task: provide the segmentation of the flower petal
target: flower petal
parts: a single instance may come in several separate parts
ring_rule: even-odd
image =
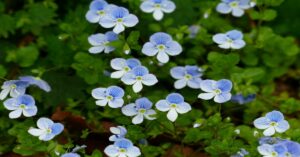
[[[141,81],[136,81],[133,85],[133,91],[136,93],[140,92],[142,90],[143,86]]]
[[[187,85],[191,88],[196,89],[200,89],[200,84],[202,80],[203,79],[197,78],[193,78],[187,82]]]
[[[122,109],[122,113],[127,116],[133,116],[138,114],[137,110],[136,109],[136,105],[134,103],[130,103],[132,104],[129,104],[123,107]]]
[[[0,100],[4,100],[6,98],[10,91],[10,88],[6,88],[2,90],[0,94]]]
[[[266,114],[266,118],[267,118],[272,121],[278,122],[284,120],[284,117],[282,113],[278,111],[273,111],[271,112],[270,112]]]
[[[169,57],[166,52],[162,51],[161,51],[159,52],[158,53],[157,57],[158,61],[160,61],[162,63],[167,63],[169,61]]]
[[[19,118],[21,116],[22,112],[22,110],[20,109],[16,109],[18,110],[15,110],[11,112],[10,111],[9,118],[14,119]]]
[[[103,52],[103,50],[106,48],[103,46],[98,46],[94,47],[91,47],[89,50],[89,52],[93,54],[97,54]]]
[[[111,28],[115,26],[116,24],[116,23],[113,18],[109,16],[104,16],[106,17],[101,18],[99,22],[100,25],[105,28]]]
[[[222,44],[227,43],[227,36],[224,34],[220,33],[213,36],[213,41],[218,44]]]
[[[8,100],[4,101],[4,103],[3,103],[5,108],[9,110],[15,110],[19,108],[19,105],[16,104],[16,99],[14,98],[9,98],[11,99],[6,99]]]
[[[113,78],[118,79],[123,77],[126,72],[122,70],[118,71],[116,71],[111,73],[110,77]]]
[[[187,84],[187,80],[185,79],[181,79],[176,81],[175,80],[174,86],[176,89],[180,89],[184,88]]]
[[[144,12],[149,13],[154,12],[155,9],[154,4],[155,6],[154,2],[150,1],[145,1],[140,5],[140,9]]]
[[[127,149],[127,156],[130,157],[137,157],[141,155],[140,149],[138,147],[134,146]]]
[[[177,119],[178,115],[178,112],[177,114],[176,109],[172,108],[172,110],[171,108],[167,114],[167,118],[171,121],[173,122]]]
[[[126,73],[121,79],[121,81],[127,85],[133,85],[136,81],[136,76],[134,74],[130,73]]]
[[[160,111],[165,112],[169,110],[170,110],[170,106],[168,102],[165,100],[161,100],[159,101],[155,104],[156,108]]]
[[[116,59],[112,59],[110,63],[111,67],[115,70],[123,70],[127,65],[126,60],[122,58],[114,58]]]
[[[183,103],[181,103],[177,105],[176,111],[181,114],[187,113],[188,112],[192,109],[190,105],[191,104],[189,104],[185,102]]]
[[[281,120],[283,121],[278,122],[278,124],[275,128],[276,131],[280,133],[282,133],[289,129],[290,128],[289,123],[285,120]]]
[[[233,8],[232,11],[232,15],[236,17],[240,17],[244,14],[244,10],[240,8]]]
[[[212,92],[216,89],[216,86],[217,82],[213,80],[203,80],[202,82],[201,80],[200,87],[202,91],[203,89],[203,91],[211,93]]]
[[[232,9],[228,4],[224,3],[220,3],[220,5],[219,3],[216,9],[219,13],[226,14],[230,13],[232,10]]]
[[[34,136],[40,136],[45,133],[44,130],[39,129],[35,128],[30,128],[28,131],[28,133]]]
[[[96,105],[101,106],[106,106],[108,102],[108,100],[106,99],[101,99],[103,100],[98,100],[96,101]]]
[[[180,54],[182,52],[182,48],[180,44],[178,42],[174,41],[171,41],[169,42],[166,43],[167,50],[166,48],[166,53],[171,56],[175,56]]]
[[[156,114],[155,110],[151,109],[150,109],[148,110],[147,110],[145,114],[144,113],[145,118],[149,120],[153,120],[157,118],[153,116],[157,115]]]
[[[119,152],[118,148],[113,145],[110,145],[106,147],[104,151],[107,156],[113,157],[118,156]]]
[[[218,81],[217,82],[217,88],[221,90],[223,92],[230,92],[232,88],[232,82],[229,80],[223,79]]]
[[[132,123],[135,124],[141,124],[143,122],[144,118],[145,117],[141,114],[138,114],[132,119]]]
[[[64,129],[64,126],[60,123],[55,123],[53,124],[51,130],[52,128],[52,132],[51,133],[55,135],[57,135],[61,133]]]
[[[175,2],[169,1],[162,1],[161,8],[163,12],[170,13],[174,11],[176,7],[177,6],[173,3]]]
[[[271,136],[275,134],[275,128],[274,127],[270,127],[268,128],[265,130],[264,130],[263,134],[266,136]]]
[[[88,41],[91,45],[96,46],[102,45],[104,41],[105,43],[106,39],[106,36],[104,34],[98,33],[99,34],[94,34],[89,36],[88,39]]]
[[[155,45],[150,42],[146,42],[148,43],[145,43],[142,49],[142,53],[148,56],[153,56],[157,54],[158,52],[158,50],[155,46]]]
[[[214,93],[200,93],[198,96],[198,98],[205,100],[209,100],[213,98],[215,95]]]
[[[37,108],[38,107],[34,106],[28,109],[23,110],[23,115],[26,117],[31,117],[36,115],[37,113]]]
[[[259,129],[268,129],[266,128],[270,127],[270,120],[269,119],[265,117],[263,117],[256,119],[254,122],[254,126]]]
[[[183,67],[177,66],[179,67],[173,67],[170,71],[171,76],[176,79],[183,79],[186,73],[186,69]]]
[[[214,101],[218,103],[224,103],[230,100],[232,95],[230,94],[232,93],[223,93],[219,94],[214,97]]]
[[[105,92],[106,94],[106,88],[95,88],[97,89],[93,89],[92,92],[92,97],[94,97],[96,99],[105,99],[106,95]]]
[[[148,86],[151,86],[157,83],[158,81],[155,75],[151,74],[147,74],[143,76],[142,79],[142,83]]]
[[[85,16],[88,21],[92,23],[96,23],[99,22],[101,16],[98,14],[97,13],[97,12],[93,10],[89,10],[86,14]]]
[[[138,16],[132,15],[134,14],[129,14],[129,15],[123,18],[123,24],[127,27],[132,27],[136,25],[139,21],[137,17]]]
[[[246,44],[243,40],[237,40],[233,41],[233,43],[231,45],[232,48],[235,49],[239,49],[243,48]]]
[[[108,102],[108,105],[112,108],[119,108],[123,106],[124,102],[125,101],[121,98],[116,98],[113,100]]]
[[[163,13],[161,9],[155,9],[153,13],[153,15],[154,19],[158,21],[162,20],[163,16]]]
[[[54,124],[53,121],[47,118],[40,118],[37,122],[37,124],[38,128],[43,129],[47,129],[53,125]]]

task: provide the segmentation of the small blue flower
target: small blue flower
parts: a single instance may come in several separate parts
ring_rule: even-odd
[[[153,13],[153,16],[155,20],[159,21],[163,18],[163,14],[166,13],[170,13],[174,11],[176,7],[176,6],[173,1],[167,0],[145,0],[141,5],[140,7],[143,12],[149,13]]]
[[[40,118],[37,122],[37,124],[38,128],[33,128],[31,127],[28,131],[28,133],[34,136],[38,136],[40,140],[44,141],[48,141],[52,139],[57,135],[61,133],[64,129],[64,126],[60,123],[54,123],[51,119],[45,118]]]
[[[251,0],[222,0],[222,2],[218,4],[218,6],[216,8],[217,11],[222,14],[227,14],[232,13],[233,16],[237,17],[241,17],[244,13],[245,12],[244,10],[251,8],[250,1]]]
[[[237,152],[237,154],[230,156],[233,157],[243,157],[249,154],[250,153],[243,148],[241,148],[240,151]]]
[[[112,145],[107,146],[104,151],[107,156],[112,157],[136,157],[141,155],[140,149],[138,147],[134,146],[130,140],[126,139],[122,139],[118,140]]]
[[[191,25],[188,29],[189,34],[189,38],[193,38],[191,39],[196,38],[197,34],[198,34],[201,27],[198,25]]]
[[[18,78],[22,81],[28,82],[29,85],[34,85],[47,92],[50,92],[51,90],[51,88],[47,82],[43,80],[39,77],[27,76],[23,76]]]
[[[125,94],[123,89],[117,86],[111,86],[107,88],[97,88],[92,90],[92,95],[96,100],[97,98],[96,105],[102,106],[106,106],[107,104],[112,108],[119,108],[123,106],[124,102],[123,98],[124,94]]]
[[[256,96],[256,94],[250,94],[246,96],[243,96],[242,94],[239,94],[232,96],[231,101],[237,103],[241,105],[244,104],[248,103],[254,100]]]
[[[220,48],[227,49],[231,48],[232,49],[239,49],[243,48],[246,44],[244,40],[243,41],[243,36],[242,32],[236,30],[232,30],[225,33],[226,34],[220,33],[213,36],[213,41],[218,44]]]
[[[115,50],[115,48],[111,46],[109,46],[109,43],[113,41],[118,40],[118,35],[113,32],[110,31],[103,34],[100,33],[89,36],[88,40],[89,42],[93,47],[92,46],[89,50],[89,52],[93,54],[97,54],[103,52],[107,54]]]
[[[265,157],[284,157],[284,155],[287,151],[286,147],[282,145],[274,145],[264,144],[260,146],[257,147],[259,148],[257,148],[259,153]]]
[[[100,19],[104,17],[107,13],[106,7],[107,9],[108,3],[106,1],[102,0],[95,0],[93,1],[92,1],[90,5],[89,10],[86,14],[86,18],[89,22],[94,23],[98,23]]]
[[[275,134],[275,132],[282,133],[289,129],[289,124],[285,119],[284,121],[284,117],[282,113],[278,111],[273,111],[268,113],[267,113],[265,117],[262,117],[255,120],[254,123],[255,127],[259,129],[263,129],[264,130],[263,134],[266,136],[271,136]]]
[[[195,89],[199,89],[200,88],[200,84],[202,80],[200,77],[202,76],[202,69],[197,66],[192,66],[186,65],[188,66],[182,67],[180,66],[172,68],[170,71],[172,77],[176,79],[179,79],[174,83],[174,87],[177,89],[181,89],[185,87],[186,85],[191,88]]]
[[[175,56],[180,54],[182,52],[182,48],[180,44],[172,39],[172,37],[168,34],[161,32],[160,32],[153,34],[150,38],[150,42],[148,42],[144,44],[142,49],[142,53],[148,56],[153,56],[157,55],[157,59],[162,63],[167,63],[169,60],[169,55],[171,56]]]
[[[16,80],[12,80],[8,81],[5,81],[1,87],[2,90],[0,94],[0,100],[4,100],[9,94],[12,97],[17,97],[17,96],[25,94],[26,90],[26,88],[29,86],[28,82],[24,81]]]
[[[130,71],[131,72],[125,74],[122,78],[121,81],[127,85],[133,85],[133,91],[136,93],[140,92],[142,90],[143,86],[143,84],[149,86],[151,86],[157,83],[158,81],[155,75],[151,74],[149,74],[149,72],[147,68],[143,66],[138,66],[134,68]]]
[[[4,103],[4,107],[7,109],[13,111],[9,113],[9,118],[13,119],[18,118],[23,114],[26,117],[31,117],[36,115],[37,113],[37,108],[35,105],[35,101],[33,97],[29,95],[20,95],[20,96],[13,98],[7,99]]]
[[[116,126],[118,127],[111,127],[110,130],[114,135],[113,135],[109,137],[109,141],[117,141],[117,140],[125,138],[125,136],[127,133],[127,131],[125,127],[121,126]]]
[[[110,65],[111,63],[111,66],[114,70],[118,70],[112,73],[111,74],[111,78],[122,78],[125,74],[129,72],[134,68],[141,65],[140,61],[138,59],[132,58],[126,60],[122,58],[114,58],[116,59],[112,59]]]
[[[135,103],[132,103],[127,105],[122,108],[122,113],[126,115],[127,116],[134,116],[133,120],[132,118],[132,123],[135,124],[140,124],[143,122],[144,118],[144,117],[149,120],[153,120],[155,119],[154,115],[156,114],[155,110],[152,109],[152,102],[147,98],[143,97],[136,100]]]
[[[110,28],[114,27],[113,32],[115,32],[117,35],[125,30],[125,27],[133,27],[139,22],[138,18],[134,15],[133,14],[129,14],[129,12],[126,8],[122,7],[114,6],[115,5],[111,5],[107,7],[108,11],[107,16],[104,17],[100,19],[100,25],[105,28]]]
[[[173,94],[169,94],[165,100],[161,100],[157,102],[155,106],[159,111],[166,112],[168,111],[167,116],[168,119],[173,122],[177,119],[178,115],[179,114],[177,113],[182,114],[189,112],[191,109],[191,105],[185,102],[184,101],[184,97],[181,95],[177,93],[171,93]]]
[[[60,157],[80,157],[80,155],[76,153],[67,153],[65,154],[64,154]]]
[[[214,98],[214,101],[218,103],[223,103],[229,101],[231,98],[231,94],[230,92],[232,88],[232,83],[231,81],[226,79],[223,79],[218,81],[210,80],[205,80],[201,81],[200,86],[201,90],[208,93],[202,93],[198,95],[198,98],[205,99],[203,100],[208,100]]]
[[[285,157],[300,157],[300,144],[296,142],[286,140],[286,141],[283,142],[283,143],[287,150],[285,153]]]

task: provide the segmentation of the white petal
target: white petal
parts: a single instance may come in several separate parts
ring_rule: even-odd
[[[117,34],[118,34],[124,31],[125,29],[124,25],[121,23],[117,23],[114,28],[113,31],[114,32]]]
[[[141,124],[143,122],[143,118],[144,119],[142,114],[140,114],[136,115],[132,120],[132,123],[135,124]]]
[[[163,13],[161,9],[155,9],[154,13],[153,11],[153,16],[155,20],[159,21],[162,20],[163,16]]]
[[[185,87],[187,84],[187,80],[185,79],[179,79],[181,80],[177,80],[174,84],[174,87],[177,89],[181,89]]]
[[[146,74],[148,75],[143,76],[142,81],[142,83],[148,86],[151,86],[157,83],[158,81],[155,75],[151,74]]]
[[[265,136],[271,136],[275,134],[275,128],[274,127],[270,127],[266,129],[263,133]]]
[[[244,14],[244,10],[240,8],[233,8],[232,13],[232,15],[236,17],[240,17]]]
[[[155,106],[156,106],[156,108],[160,111],[165,112],[170,110],[170,106],[168,102],[165,100],[161,100],[157,102]]]
[[[155,46],[155,45],[150,42],[148,42],[144,44],[142,49],[142,53],[148,56],[153,56],[157,54],[158,52],[158,50]]]
[[[143,12],[150,13],[154,11],[155,9],[154,5],[156,5],[151,1],[144,1],[140,6],[140,8]]]
[[[106,106],[108,102],[108,100],[106,99],[102,99],[104,100],[98,100],[96,101],[96,105],[102,106]]]
[[[137,82],[136,80],[136,76],[135,75],[130,73],[126,73],[121,79],[121,81],[127,85],[132,85]]]
[[[190,104],[183,102],[185,103],[178,104],[176,110],[178,113],[183,114],[188,112],[192,109],[191,108]]]
[[[21,116],[22,112],[22,110],[21,109],[17,109],[17,110],[10,112],[9,117],[9,118],[13,119],[18,118]]]
[[[145,114],[144,113],[145,118],[149,120],[153,120],[157,118],[153,116],[157,115],[156,114],[155,110],[151,109],[150,109],[148,110],[147,110]]]
[[[136,25],[139,21],[137,17],[135,15],[131,14],[129,14],[129,15],[123,18],[123,24],[127,27],[132,27]]]
[[[92,23],[96,23],[99,22],[100,18],[100,14],[99,16],[95,11],[91,11],[91,10],[87,12],[86,16],[85,16],[88,21]]]
[[[111,67],[115,70],[123,70],[125,66],[126,68],[127,65],[126,60],[122,58],[114,58],[116,59],[112,59],[110,63]]]
[[[133,87],[133,91],[136,93],[140,92],[142,90],[143,86],[141,81],[136,81],[136,83],[134,83]]]
[[[89,50],[89,52],[93,54],[97,54],[103,52],[103,50],[106,48],[103,46],[98,46],[94,47],[91,47]]]
[[[167,115],[167,118],[171,121],[173,122],[177,119],[178,115],[176,111],[177,110],[173,108],[171,109],[170,109]]]
[[[115,26],[116,24],[116,23],[111,17],[107,16],[106,16],[102,18],[101,18],[99,22],[100,25],[105,28],[111,28]]]
[[[231,46],[232,45],[228,42],[222,44],[220,44],[219,47],[225,49],[229,49]]]
[[[40,136],[45,133],[44,130],[39,129],[35,128],[30,128],[28,131],[28,133],[34,136]]]
[[[126,72],[122,70],[118,71],[116,71],[111,73],[111,78],[117,78],[115,79],[122,78]]]
[[[160,61],[162,63],[167,63],[169,60],[169,56],[165,53],[167,52],[161,52],[163,51],[159,52],[158,53],[157,57],[158,61]]]
[[[214,93],[202,93],[198,95],[198,98],[205,100],[209,100],[213,98],[215,95]]]
[[[6,98],[10,91],[10,88],[6,88],[2,90],[0,94],[0,100],[4,100]]]
[[[37,126],[41,129],[46,129],[50,127],[54,124],[53,121],[47,118],[40,118],[37,122]]]
[[[112,101],[109,101],[108,104],[111,108],[119,108],[123,106],[124,102],[125,101],[121,98],[117,98]]]
[[[137,111],[135,107],[135,105],[136,104],[132,103],[130,104],[129,104],[123,107],[122,109],[122,113],[127,116],[132,116],[137,115],[138,112]]]
[[[31,117],[36,115],[37,113],[37,107],[34,106],[33,108],[29,109],[23,110],[23,113],[25,117]]]

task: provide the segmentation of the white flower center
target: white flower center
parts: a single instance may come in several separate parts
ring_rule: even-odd
[[[130,69],[127,65],[125,68],[124,66],[124,71],[126,72],[130,71]]]
[[[216,89],[213,91],[217,94],[221,94],[221,90],[220,89]]]
[[[192,79],[192,76],[189,74],[187,74],[183,77],[188,80]]]
[[[122,23],[123,21],[123,19],[122,18],[118,18],[116,21],[119,23]]]
[[[160,51],[166,50],[164,49],[166,48],[165,45],[159,44],[161,45],[157,45],[157,49]]]

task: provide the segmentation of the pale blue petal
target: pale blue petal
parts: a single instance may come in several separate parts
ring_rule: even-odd
[[[176,111],[181,114],[187,113],[188,112],[192,109],[190,105],[191,104],[189,104],[185,102],[178,104],[177,105]]]
[[[169,57],[165,51],[161,51],[159,52],[158,53],[157,58],[159,62],[163,63],[167,63],[169,61]]]
[[[132,15],[134,14],[129,14],[129,15],[123,18],[123,24],[127,27],[132,27],[136,25],[137,25],[137,24],[139,21],[137,17],[138,16]]]
[[[202,80],[199,78],[193,78],[187,82],[187,85],[191,88],[196,89],[200,89],[200,84]]]
[[[276,122],[280,122],[280,121],[284,120],[284,117],[282,113],[278,111],[273,111],[271,112],[270,112],[266,114],[266,118],[267,118],[272,121]]]
[[[179,104],[184,102],[184,98],[181,94],[177,93],[171,93],[173,94],[169,94],[166,99],[169,103]]]
[[[0,96],[0,100],[4,100],[6,98],[10,92],[10,88],[5,88],[1,91]]]
[[[232,48],[234,49],[238,49],[243,48],[246,44],[244,40],[237,40],[233,41],[233,43],[231,45]]]
[[[37,122],[37,124],[38,128],[43,129],[47,129],[53,125],[54,124],[53,121],[47,118],[40,118]]]
[[[28,133],[34,136],[42,136],[40,135],[44,134],[44,130],[39,129],[35,128],[30,128],[28,131]]]
[[[23,115],[26,117],[31,117],[36,115],[37,113],[37,107],[36,106],[32,106],[24,110],[23,111]]]
[[[175,80],[174,86],[176,89],[180,89],[184,88],[187,84],[187,80],[185,79],[180,79],[176,81]]]
[[[230,100],[231,98],[231,93],[222,93],[220,94],[219,94],[214,97],[214,101],[218,103],[224,103]]]
[[[167,118],[171,121],[173,122],[177,119],[178,115],[178,112],[177,114],[176,109],[172,108],[171,108],[167,114]]]
[[[158,81],[155,75],[151,74],[147,74],[143,76],[142,79],[142,83],[148,86],[151,86],[157,83]]]
[[[147,110],[151,108],[152,107],[152,103],[148,98],[142,97],[144,98],[140,98],[135,101],[136,106],[137,110],[142,109],[146,109]]]
[[[150,109],[146,111],[144,115],[146,119],[151,120],[157,119],[154,117],[156,114],[155,110],[151,109]]]
[[[176,67],[173,67],[170,71],[171,76],[176,79],[183,79],[186,73],[186,69],[183,67],[178,67],[180,66]]]
[[[3,103],[5,108],[9,110],[15,110],[19,108],[19,103],[18,105],[15,98],[9,98],[11,99],[6,99],[8,100],[4,101],[4,103]]]
[[[112,59],[110,63],[111,67],[115,70],[123,70],[127,65],[126,60],[122,58],[114,58],[116,59]]]
[[[160,111],[165,112],[169,110],[170,110],[170,106],[168,102],[165,100],[161,100],[159,101],[155,104],[156,108]]]
[[[230,13],[232,10],[232,9],[228,4],[224,3],[220,3],[220,5],[219,3],[216,9],[219,13],[226,14]]]
[[[106,147],[104,151],[107,156],[111,157],[115,157],[119,154],[119,150],[118,147],[117,147],[113,145],[110,145]]]
[[[166,1],[162,1],[161,6],[162,11],[168,13],[170,13],[174,11],[176,7],[174,3],[174,2],[168,0]]]
[[[126,62],[128,67],[132,69],[136,67],[141,65],[140,61],[139,60],[134,58],[129,58],[131,59],[127,59]]]
[[[164,45],[170,41],[172,41],[172,38],[169,34],[161,32],[160,32],[153,34],[150,38],[150,42],[155,43],[157,45],[161,44]]]
[[[153,13],[153,16],[155,20],[159,21],[163,19],[164,14],[162,10],[160,9],[155,9]]]
[[[289,129],[290,128],[289,123],[285,120],[281,120],[283,121],[279,121],[277,126],[275,126],[275,130],[280,133],[282,133]]]
[[[17,104],[21,105],[19,104],[25,104],[27,106],[35,106],[35,101],[33,97],[29,95],[23,95],[19,96],[15,99],[17,99]]]
[[[142,82],[140,81],[138,81],[134,83],[133,86],[133,91],[136,93],[140,92],[142,90],[143,86]]]
[[[192,66],[189,65],[185,66],[185,67],[187,74],[189,74],[194,77],[200,77],[202,74],[200,72],[201,69],[197,66]]]
[[[80,155],[76,153],[67,153],[65,154],[64,154],[60,157],[80,157]]]
[[[142,49],[142,53],[148,56],[153,56],[157,54],[158,52],[158,50],[155,46],[155,45],[150,42],[146,42],[148,43],[145,43]]]
[[[88,39],[89,43],[94,46],[102,46],[104,42],[108,41],[107,40],[105,35],[100,33],[96,34],[94,34],[89,36]]]
[[[101,10],[105,9],[105,8],[108,4],[106,1],[102,0],[95,0],[91,2],[90,7],[91,10]]]
[[[201,90],[205,91],[206,92],[210,92],[208,93],[214,92],[215,88],[216,89],[218,88],[216,86],[217,82],[213,80],[203,80],[202,82],[201,80],[200,86]]]
[[[121,98],[114,98],[113,100],[108,102],[108,105],[112,108],[119,108],[123,106],[124,102],[125,101]]]
[[[213,98],[215,95],[214,93],[200,93],[198,96],[198,98],[205,100],[209,100]]]
[[[243,36],[242,32],[241,32],[237,30],[233,30],[229,31],[226,33],[227,37],[233,40],[236,40],[244,38],[243,37]]]
[[[233,8],[232,11],[232,15],[236,17],[240,17],[244,14],[244,10],[240,8]]]
[[[14,119],[19,118],[21,116],[22,112],[22,110],[20,109],[16,109],[18,110],[15,110],[9,113],[9,118]]]
[[[93,54],[97,54],[103,52],[105,48],[104,46],[97,46],[95,47],[91,47],[89,50],[89,52]]]
[[[60,123],[54,123],[52,126],[52,132],[51,133],[55,135],[57,135],[61,133],[64,129],[64,126]]]
[[[271,136],[275,134],[275,128],[274,127],[270,127],[268,128],[265,130],[264,130],[263,134],[266,136]]]
[[[115,26],[116,25],[116,21],[111,17],[110,16],[106,16],[102,18],[101,18],[99,22],[100,25],[105,28],[111,28]]]
[[[132,69],[132,73],[137,76],[143,76],[149,73],[148,69],[146,67],[142,66],[138,66]]]
[[[132,123],[135,124],[141,124],[143,122],[144,118],[145,117],[141,114],[138,114],[132,119]]]
[[[272,146],[268,144],[264,144],[260,146],[257,147],[259,148],[257,148],[259,153],[262,155],[266,156],[270,156],[274,150],[273,146]]]
[[[132,73],[126,73],[121,79],[121,81],[127,85],[133,85],[136,81],[136,75],[135,75]]]
[[[213,41],[218,44],[222,44],[227,43],[227,36],[224,34],[219,33],[219,34],[214,35],[213,37]]]
[[[127,149],[127,156],[130,157],[137,157],[141,155],[141,152],[139,148],[134,146]]]
[[[89,10],[86,14],[85,16],[88,21],[92,23],[96,23],[99,22],[99,21],[101,17],[97,12],[93,10]]]
[[[127,116],[133,116],[138,114],[136,107],[136,105],[132,103],[127,105],[123,107],[122,108],[122,113]]]
[[[140,9],[144,12],[149,13],[154,12],[155,8],[154,6],[155,4],[151,1],[145,1],[140,5]]]
[[[270,127],[270,120],[269,119],[265,117],[261,117],[261,118],[256,119],[253,124],[254,124],[255,127],[259,129],[268,129],[266,128]]]
[[[106,96],[106,88],[95,88],[97,89],[93,89],[92,92],[92,96],[96,99],[104,99]]]
[[[122,98],[124,95],[125,94],[123,89],[117,86],[110,86],[109,89],[108,87],[106,91],[107,93],[108,94],[114,98]]]
[[[53,134],[44,134],[40,136],[39,135],[39,139],[43,141],[47,141],[51,140],[56,136]]]
[[[121,18],[123,18],[129,15],[129,11],[125,8],[124,7],[120,7],[116,6],[117,7],[113,7],[109,8],[111,9],[110,13],[112,16],[113,17],[116,19]]]
[[[230,92],[232,88],[232,82],[229,80],[223,79],[218,81],[217,82],[217,88],[221,90],[223,92]]]
[[[174,41],[169,41],[171,42],[167,42],[166,45],[167,49],[166,47],[166,53],[170,55],[170,56],[174,56],[178,55],[182,52],[182,48],[180,44],[178,42]]]
[[[131,147],[133,147],[133,145],[131,141],[127,139],[121,139],[117,141],[114,143],[114,146],[121,148],[127,149]]]
[[[113,41],[118,40],[118,34],[117,34],[112,31],[107,32],[105,33],[106,41],[110,41],[109,42]]]

